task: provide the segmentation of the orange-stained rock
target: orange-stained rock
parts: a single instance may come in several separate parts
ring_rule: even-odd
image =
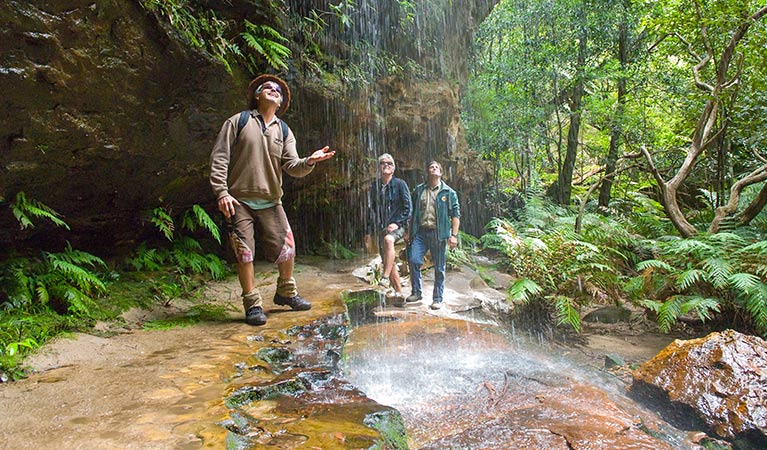
[[[703,338],[684,341],[676,340],[633,373],[634,381],[630,389],[644,396],[660,390],[666,393],[668,400],[675,406],[685,405],[695,411],[701,420],[711,427],[714,432],[723,438],[730,439],[747,436],[760,442],[767,442],[767,344],[762,338],[742,334],[732,330],[710,334]]]

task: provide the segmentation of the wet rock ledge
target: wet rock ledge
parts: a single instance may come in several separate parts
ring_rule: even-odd
[[[238,367],[240,377],[246,372],[262,372],[264,381],[236,388],[226,399],[225,403],[230,412],[229,418],[219,423],[230,431],[225,441],[228,449],[258,448],[262,445],[277,448],[374,448],[407,449],[403,420],[399,412],[370,400],[359,390],[341,378],[339,364],[349,326],[346,314],[339,314],[285,330],[286,340],[274,339],[256,352],[257,362],[251,365],[243,364]]]

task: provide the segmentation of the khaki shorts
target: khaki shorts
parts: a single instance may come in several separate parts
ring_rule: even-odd
[[[234,236],[230,236],[230,244],[239,263],[252,261],[257,236],[261,248],[267,260],[278,264],[292,259],[295,255],[295,246],[292,232],[283,208],[281,205],[259,210],[253,210],[244,205],[234,205],[235,211],[232,221]]]
[[[390,233],[386,233],[383,229],[378,235],[378,247],[380,255],[383,257],[384,247],[384,238],[387,236],[392,236],[394,240],[395,245],[401,242],[403,238],[405,231],[405,227],[399,227],[399,228]]]

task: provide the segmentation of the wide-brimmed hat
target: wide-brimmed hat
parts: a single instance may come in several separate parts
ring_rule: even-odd
[[[246,98],[247,97],[249,108],[255,109],[257,104],[255,90],[265,82],[270,81],[277,83],[280,87],[282,96],[282,102],[276,113],[277,116],[282,116],[288,108],[290,103],[291,97],[290,90],[286,82],[277,76],[268,74],[262,74],[253,79],[248,86]]]

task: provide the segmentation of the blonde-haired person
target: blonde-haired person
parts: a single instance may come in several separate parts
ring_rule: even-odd
[[[382,260],[382,284],[391,286],[402,301],[404,298],[400,276],[395,260],[395,244],[403,238],[411,214],[412,206],[409,189],[405,181],[394,176],[396,167],[393,157],[387,152],[378,157],[379,178],[373,182],[368,192],[368,221],[365,242],[367,248],[371,247],[371,236],[375,234]],[[401,306],[401,301],[394,303]]]

